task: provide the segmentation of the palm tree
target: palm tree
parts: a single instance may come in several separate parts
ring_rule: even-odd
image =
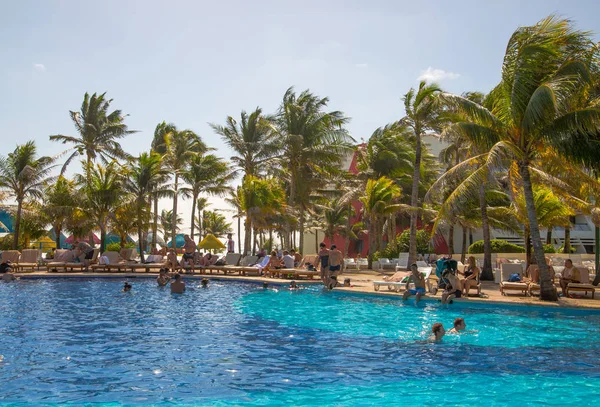
[[[50,221],[56,235],[56,247],[60,249],[60,235],[65,225],[71,218],[77,206],[77,201],[75,193],[75,183],[61,175],[57,178],[55,182],[47,185],[44,192],[44,200],[42,209]]]
[[[368,223],[369,244],[368,267],[372,268],[373,254],[380,248],[376,247],[377,241],[374,236],[381,230],[379,227],[381,221],[384,217],[401,209],[401,205],[395,203],[401,195],[401,190],[394,181],[386,177],[381,177],[376,180],[368,180],[364,194],[360,199],[363,206],[363,211]]]
[[[241,219],[245,213],[242,208],[242,203],[241,205],[240,197],[237,190],[229,190],[229,196],[224,200],[234,208],[235,213],[234,218],[237,218],[237,229],[238,251],[240,253],[242,253],[241,240]]]
[[[183,218],[179,215],[174,218],[172,210],[167,210],[163,209],[159,218],[160,224],[165,242],[169,241],[168,240],[169,234],[171,234],[174,228],[178,234],[180,230],[179,226],[183,223]],[[173,247],[175,247],[175,239],[172,240]],[[173,224],[173,219],[175,219],[175,224]]]
[[[0,157],[0,189],[4,190],[8,196],[14,198],[17,203],[17,210],[15,215],[15,219],[13,243],[13,249],[17,250],[19,246],[19,238],[21,217],[24,200],[29,197],[34,198],[41,198],[43,195],[43,189],[45,185],[53,181],[53,177],[49,176],[55,158],[47,157],[42,157],[36,158],[37,150],[34,142],[30,141],[22,145],[18,145],[13,152],[9,153],[7,157]]]
[[[127,241],[127,237],[131,234],[137,231],[139,237],[140,224],[144,223],[143,215],[147,215],[143,213],[142,217],[138,211],[136,199],[134,198],[127,202],[122,202],[115,210],[111,217],[111,232],[118,236],[120,240],[120,247],[124,248]],[[140,242],[140,253],[141,261],[144,262],[143,249]]]
[[[342,160],[352,149],[350,142],[353,141],[344,127],[349,120],[341,111],[325,111],[328,105],[329,99],[319,97],[306,90],[296,96],[293,88],[289,88],[286,92],[276,118],[278,131],[282,138],[282,148],[281,167],[285,170],[289,188],[288,201],[289,205],[298,209],[299,215],[299,233],[300,237],[299,250],[303,253],[304,239],[305,213],[310,204],[311,193],[315,186],[326,183],[325,179],[338,172]]]
[[[182,195],[192,197],[191,227],[190,236],[194,239],[195,225],[194,218],[199,195],[203,193],[211,195],[223,196],[228,192],[227,183],[232,179],[232,174],[226,161],[212,154],[197,154],[190,159],[189,166],[182,172],[182,179],[191,187],[185,187],[181,189]],[[199,208],[198,218],[202,219]]]
[[[208,234],[212,234],[216,237],[221,238],[232,232],[231,223],[227,222],[226,217],[216,211],[205,210],[202,215],[202,222],[201,226],[198,217],[196,221],[199,230],[202,230],[202,234],[205,236]]]
[[[588,86],[590,59],[592,44],[589,34],[574,30],[569,21],[551,16],[530,27],[522,27],[516,30],[508,44],[502,71],[502,81],[487,97],[483,106],[456,95],[445,94],[441,97],[452,108],[465,115],[469,119],[451,125],[477,145],[489,147],[489,152],[466,160],[453,169],[458,172],[466,167],[476,168],[448,198],[454,206],[459,204],[457,197],[470,195],[484,184],[489,174],[502,169],[507,169],[512,177],[521,177],[523,192],[534,252],[540,270],[541,282],[541,298],[545,300],[557,300],[557,294],[551,281],[544,255],[535,206],[532,177],[544,177],[544,173],[538,164],[539,153],[546,150],[553,150],[562,154],[565,160],[588,163],[597,160],[598,148],[590,140],[590,135],[600,133],[600,109],[596,107],[578,108],[570,105],[570,100]]]
[[[110,220],[116,210],[125,199],[122,187],[123,182],[121,172],[116,162],[112,162],[105,166],[91,164],[85,169],[86,177],[77,174],[76,178],[79,184],[82,185],[82,192],[85,198],[84,207],[85,209],[95,221],[101,232],[100,241],[100,250],[104,253],[106,234]]]
[[[235,155],[230,158],[236,170],[243,172],[243,177],[248,176],[258,176],[263,173],[266,163],[277,153],[278,147],[275,140],[272,120],[263,116],[261,109],[257,107],[249,116],[245,110],[241,112],[239,124],[231,115],[227,117],[225,126],[210,124],[213,129],[222,139],[228,147],[234,151]]]
[[[347,229],[348,218],[352,216],[353,211],[345,201],[339,198],[335,198],[327,201],[323,204],[316,206],[319,214],[318,219],[320,225],[324,226],[325,237],[332,241],[333,241],[335,235],[343,236],[347,238],[356,237],[352,232]]]
[[[127,157],[118,140],[137,131],[130,131],[124,121],[126,116],[119,110],[109,111],[113,99],[106,99],[106,93],[99,95],[85,93],[83,102],[79,111],[70,111],[71,118],[78,133],[78,137],[62,135],[51,135],[50,140],[73,145],[67,152],[72,151],[63,166],[61,173],[64,173],[67,167],[73,159],[79,156],[84,156],[88,166],[99,157],[105,164],[114,159],[122,159]]]
[[[148,211],[146,210],[148,201],[152,198],[152,194],[159,194],[163,192],[162,183],[165,173],[162,164],[161,156],[153,152],[148,153],[144,152],[137,159],[130,161],[126,177],[123,185],[124,189],[134,197],[135,205],[135,214],[138,238],[138,243],[141,260],[144,261],[144,252],[146,245],[143,238],[143,229],[147,224]],[[155,231],[152,239],[156,239],[155,235]]]
[[[157,151],[165,151],[163,158],[165,166],[171,171],[174,177],[174,182],[172,190],[173,194],[173,203],[171,240],[174,242],[177,233],[176,228],[176,222],[179,191],[179,182],[180,178],[195,155],[207,152],[207,148],[198,135],[190,130],[179,130],[173,125],[166,125],[164,122],[158,125],[157,133],[163,137],[163,141],[157,140],[153,148]]]
[[[413,131],[415,138],[415,154],[411,192],[411,199],[410,204],[413,209],[410,214],[410,234],[409,255],[408,264],[410,265],[416,261],[417,253],[417,225],[419,202],[419,190],[421,170],[422,148],[422,138],[427,132],[438,131],[441,123],[437,95],[442,91],[437,84],[427,84],[422,80],[417,91],[412,88],[409,91],[403,98],[406,116],[401,119],[400,122],[409,126]]]

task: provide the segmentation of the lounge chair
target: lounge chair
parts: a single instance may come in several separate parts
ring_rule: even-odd
[[[292,269],[281,269],[271,270],[271,274],[274,276],[286,277],[291,278],[298,278],[305,275],[308,279],[312,279],[316,275],[320,275],[320,271],[316,270],[308,270],[307,264],[315,265],[318,259],[318,255],[309,255],[304,257],[298,266]]]
[[[14,266],[16,271],[22,270],[24,273],[25,269],[31,269],[31,272],[35,271],[35,268],[39,266],[39,261],[41,257],[41,250],[37,249],[24,249],[21,254],[17,262]]]
[[[387,286],[389,291],[393,291],[398,292],[407,285],[406,283],[409,276],[410,272],[397,271],[390,279],[382,281],[373,281],[375,291],[379,291],[380,286]],[[419,268],[419,270],[424,276],[427,290],[431,293],[431,289],[430,278],[432,273],[433,267],[427,267],[425,268]],[[391,279],[396,279],[401,278],[397,281],[391,281]]]
[[[379,269],[394,269],[396,264],[391,262],[389,259],[385,258],[381,258],[378,260],[379,264]]]
[[[65,266],[68,263],[72,263],[75,259],[75,254],[74,250],[64,249],[57,249],[54,254],[54,259],[46,264],[48,272],[57,271],[63,268],[63,271],[66,271]]]
[[[539,267],[536,265],[530,265],[527,271],[531,280],[529,284],[528,291],[529,296],[539,295],[541,287],[539,283]],[[551,274],[551,280],[554,285],[555,272],[553,267],[549,265],[549,270]],[[534,294],[535,291],[538,294]]]
[[[13,269],[14,270],[16,271],[16,267],[19,261],[21,254],[19,251],[15,250],[10,250],[6,251],[3,251],[1,255],[1,262],[4,263],[10,262]]]
[[[507,295],[506,290],[515,291],[519,291],[523,293],[523,295],[527,295],[529,284],[522,282],[508,282],[507,280],[514,274],[518,274],[522,279],[523,275],[523,269],[521,263],[505,263],[501,265],[501,281],[499,287],[500,291],[502,295]]]
[[[583,292],[587,295],[588,292],[591,292],[592,296],[592,300],[594,298],[596,286],[590,284],[589,277],[589,269],[585,267],[575,267],[579,273],[579,277],[580,283],[569,283],[567,286],[565,295],[566,293],[567,297],[573,291]]]
[[[345,258],[344,261],[345,269],[349,270],[352,268],[359,270],[359,266],[357,262],[354,258]]]
[[[201,267],[209,271],[211,275],[213,270],[218,272],[221,271],[226,275],[230,271],[237,271],[231,267],[237,267],[241,259],[241,254],[237,253],[228,253],[225,257],[225,265],[220,265],[210,264],[212,265]],[[217,257],[216,255],[212,257]],[[216,264],[216,259],[215,262]]]
[[[119,253],[113,251],[109,251],[103,253],[98,264],[91,265],[91,269],[94,271],[111,271],[115,269],[118,271],[124,270],[133,264],[124,262]],[[108,262],[102,261],[108,259]]]
[[[360,270],[362,268],[367,269],[368,267],[368,259],[366,258],[360,258],[356,260],[357,265],[357,269]]]
[[[130,269],[133,273],[139,270],[143,270],[145,272],[150,272],[148,271],[164,268],[168,268],[169,266],[165,261],[163,255],[148,255],[146,258],[145,263],[130,263],[125,265],[125,269]]]
[[[64,268],[65,272],[73,272],[77,270],[81,271],[98,262],[99,252],[100,254],[100,249],[93,249],[93,254],[87,266],[82,262],[68,262],[64,264]]]

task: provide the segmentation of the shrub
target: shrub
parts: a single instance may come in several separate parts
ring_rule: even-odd
[[[394,251],[389,243],[381,253],[377,252],[377,258],[386,258],[390,259],[397,258],[401,252],[409,252],[410,234],[410,230],[406,229],[400,234],[396,235],[396,247]],[[424,229],[417,230],[417,253],[422,254],[430,252],[430,232]]]
[[[560,253],[564,253],[564,245],[561,245],[559,249],[555,252]],[[571,245],[570,252],[571,253],[576,253],[576,249],[572,246]]]
[[[124,247],[129,249],[130,248],[137,248],[137,244],[133,242],[126,242]]]
[[[115,243],[110,243],[107,245],[105,250],[108,251],[116,252],[120,252],[121,248],[120,243],[118,242],[113,242]]]
[[[545,253],[556,253],[556,251],[555,247],[551,244],[546,244],[543,246],[544,252]]]
[[[510,243],[504,240],[497,239],[493,239],[491,242],[491,248],[492,253],[525,253],[525,248],[521,246]],[[467,253],[471,254],[477,254],[484,253],[484,244],[483,240],[474,242],[469,248]]]

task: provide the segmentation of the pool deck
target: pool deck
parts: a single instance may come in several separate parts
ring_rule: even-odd
[[[594,300],[589,293],[585,296],[581,292],[581,298],[570,298],[560,297],[558,302],[550,302],[542,301],[536,297],[530,297],[519,294],[510,294],[505,296],[500,293],[498,284],[482,280],[482,291],[483,297],[473,297],[457,299],[453,301],[466,303],[471,302],[492,303],[549,307],[554,308],[564,307],[571,308],[600,309],[600,287]],[[378,292],[374,292],[373,281],[381,280],[386,274],[371,270],[351,271],[343,272],[343,278],[351,278],[352,288],[337,287],[335,291],[358,293],[382,297],[402,297],[402,291],[398,293],[388,290],[383,285]],[[57,272],[35,271],[36,272],[16,273],[15,275],[24,279],[47,278],[118,278],[122,279],[145,278],[157,278],[158,272]],[[287,285],[292,280],[276,278],[276,279],[258,276],[248,276],[216,274],[187,274],[182,274],[184,279],[200,279],[205,277],[210,279],[223,281],[228,280],[260,283],[267,282],[272,284]],[[301,284],[321,284],[320,279],[306,280],[296,280]],[[426,299],[441,299],[441,292],[436,295],[427,294]]]

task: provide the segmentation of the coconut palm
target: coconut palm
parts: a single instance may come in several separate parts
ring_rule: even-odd
[[[76,181],[82,186],[81,191],[84,197],[84,209],[95,222],[100,231],[100,250],[104,253],[106,235],[109,224],[114,213],[126,197],[124,197],[124,193],[122,188],[123,182],[121,171],[116,162],[112,162],[107,165],[95,164],[86,165],[85,176],[78,174],[76,176]]]
[[[178,234],[180,230],[180,226],[183,222],[183,218],[179,215],[174,218],[172,210],[167,210],[163,209],[159,217],[160,225],[164,240],[167,242],[169,236],[172,232],[174,228]],[[173,219],[175,219],[175,224],[173,224]],[[173,245],[175,244],[175,240],[173,240]]]
[[[226,202],[234,208],[234,214],[235,212],[234,218],[237,218],[237,229],[238,251],[240,253],[242,253],[241,240],[241,219],[245,214],[242,208],[240,199],[238,195],[237,190],[229,190],[229,195],[225,199]]]
[[[111,232],[119,237],[120,248],[124,248],[129,235],[138,232],[139,237],[139,225],[143,223],[145,219],[142,217],[147,214],[143,213],[141,214],[138,212],[137,201],[134,196],[127,202],[122,202],[115,210],[111,217],[111,222],[110,226]],[[140,246],[140,251],[141,261],[144,261],[142,246]]]
[[[376,246],[377,242],[375,238],[376,234],[381,233],[382,220],[385,216],[398,211],[401,209],[401,205],[396,203],[401,194],[401,190],[394,181],[386,177],[381,177],[376,180],[368,180],[364,194],[360,199],[363,206],[364,216],[368,223],[369,244],[368,267],[372,268],[373,254],[379,249],[383,249]]]
[[[227,116],[225,126],[210,124],[213,129],[222,139],[228,147],[234,151],[235,155],[230,158],[236,171],[243,172],[243,175],[258,176],[262,174],[267,162],[277,153],[278,146],[275,142],[275,135],[272,120],[263,116],[261,109],[257,107],[256,110],[248,115],[246,111],[241,112],[239,124],[232,116]]]
[[[348,238],[357,238],[352,232],[347,229],[348,218],[353,215],[353,211],[345,201],[339,198],[334,198],[316,206],[318,216],[317,217],[318,223],[324,230],[325,236],[331,243],[333,240],[335,235],[339,235]]]
[[[190,159],[189,165],[182,173],[182,178],[189,186],[181,189],[183,196],[192,197],[191,225],[190,236],[194,240],[195,224],[194,220],[196,207],[200,193],[211,195],[222,196],[228,192],[227,184],[232,178],[232,174],[226,161],[212,154],[197,154]],[[199,208],[198,219],[202,218]]]
[[[7,157],[0,157],[0,189],[5,191],[7,196],[16,200],[17,204],[17,210],[15,214],[15,218],[13,244],[13,249],[17,250],[19,246],[19,238],[21,218],[23,204],[26,198],[42,198],[45,185],[52,182],[54,178],[49,176],[53,166],[54,158],[48,157],[36,157],[37,153],[36,145],[32,140],[22,145],[18,145],[13,152],[9,153]]]
[[[600,111],[597,107],[577,108],[570,104],[571,99],[588,86],[590,57],[593,50],[589,34],[574,30],[569,21],[551,16],[530,27],[522,27],[516,30],[508,44],[502,71],[502,81],[487,97],[483,106],[456,95],[445,94],[441,97],[451,107],[469,119],[452,125],[455,129],[477,145],[489,147],[489,152],[468,159],[449,172],[459,171],[467,167],[476,168],[448,198],[452,206],[460,205],[460,201],[478,190],[486,181],[490,174],[502,169],[509,171],[509,175],[522,178],[522,187],[535,257],[540,268],[541,284],[541,298],[545,300],[557,300],[557,295],[549,275],[539,231],[539,223],[536,215],[532,176],[547,178],[539,165],[539,154],[546,150],[554,150],[563,155],[564,159],[576,162],[591,162],[599,148],[590,141],[590,134],[600,134]]]
[[[56,236],[56,247],[60,249],[60,235],[65,225],[72,216],[77,206],[77,201],[75,193],[75,182],[66,178],[62,175],[57,178],[55,182],[47,185],[44,192],[43,211],[50,221]]]
[[[412,87],[409,92],[403,97],[406,116],[401,119],[400,123],[407,125],[412,129],[415,137],[415,152],[411,190],[411,197],[410,204],[413,209],[410,215],[410,233],[409,256],[408,263],[409,265],[416,261],[417,253],[417,221],[419,212],[415,209],[419,208],[419,190],[421,171],[422,147],[422,137],[429,132],[438,132],[441,124],[439,104],[437,102],[437,96],[442,90],[435,84],[427,84],[423,80],[416,91]]]
[[[352,150],[350,143],[352,139],[344,127],[349,119],[340,111],[324,111],[328,106],[329,99],[316,96],[308,90],[296,95],[293,88],[289,88],[285,93],[276,118],[278,132],[282,141],[282,156],[280,162],[285,174],[288,185],[288,204],[298,209],[299,233],[300,238],[299,251],[303,252],[304,238],[305,214],[310,204],[310,197],[315,186],[324,184],[326,178],[338,172],[343,158]]]
[[[202,215],[202,220],[201,225],[198,218],[196,218],[196,222],[199,230],[201,230],[203,235],[212,234],[219,238],[225,237],[228,233],[232,233],[231,224],[227,220],[225,216],[221,214],[217,211],[213,211],[205,210]]]
[[[147,207],[148,201],[152,199],[153,194],[159,195],[165,191],[162,181],[166,172],[162,166],[162,160],[160,155],[154,152],[148,153],[144,152],[137,158],[130,161],[127,168],[127,173],[123,185],[124,190],[133,196],[134,201],[136,225],[138,238],[138,243],[141,260],[144,261],[144,252],[146,245],[143,238],[143,230],[146,226],[148,222],[148,212]],[[156,239],[155,232],[153,238]]]
[[[95,94],[89,95],[86,91],[80,111],[70,111],[70,115],[79,136],[51,135],[50,140],[73,145],[66,152],[71,153],[63,165],[61,173],[64,173],[71,161],[79,156],[83,156],[88,166],[99,157],[105,164],[114,159],[122,159],[128,156],[121,147],[119,140],[136,131],[129,130],[124,121],[126,116],[119,110],[109,111],[112,99],[106,99],[106,93],[99,95]]]
[[[171,240],[175,241],[176,233],[176,222],[179,191],[179,184],[180,178],[193,158],[197,154],[205,153],[208,149],[199,136],[190,130],[178,130],[174,125],[166,125],[164,122],[158,125],[157,133],[159,137],[162,135],[164,141],[156,140],[152,148],[156,151],[164,151],[163,160],[165,165],[173,175],[174,181],[172,190],[173,196],[173,210],[172,214],[173,218],[172,223]]]

